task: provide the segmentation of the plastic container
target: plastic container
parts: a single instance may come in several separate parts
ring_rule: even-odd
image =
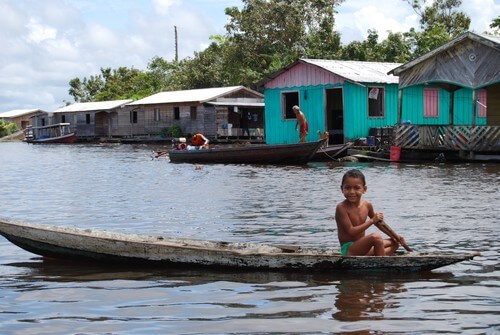
[[[391,146],[390,149],[390,161],[394,161],[396,162],[400,160],[401,151],[401,147],[397,146]]]
[[[368,136],[367,139],[367,145],[370,146],[376,146],[376,140],[375,136]]]

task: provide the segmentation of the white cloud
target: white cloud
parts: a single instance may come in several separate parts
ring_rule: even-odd
[[[39,22],[37,18],[31,18],[26,26],[28,29],[28,34],[27,38],[29,42],[40,43],[48,39],[55,39],[57,34],[57,29],[54,28],[47,25],[44,25]]]
[[[388,35],[389,30],[394,33],[407,31],[412,27],[418,27],[418,17],[406,2],[399,0],[387,0],[375,2],[371,0],[359,0],[355,1],[347,1],[337,8],[339,13],[336,16],[336,29],[341,32],[342,43],[346,44],[356,40],[361,41],[366,39],[369,29],[376,29],[379,35],[379,41],[384,40]]]
[[[226,7],[242,6],[242,0],[42,0],[0,0],[0,40],[2,44],[0,51],[0,111],[25,108],[38,108],[51,111],[72,100],[68,94],[69,82],[74,77],[81,78],[99,74],[100,68],[125,66],[144,69],[153,56],[160,56],[169,60],[175,58],[174,24],[178,30],[179,58],[185,58],[208,47],[210,35],[226,33],[224,27],[228,19],[223,12]],[[419,27],[418,18],[409,5],[403,0],[347,0],[338,8],[339,13],[336,17],[336,29],[341,31],[343,43],[366,38],[368,29],[377,29],[381,40],[387,36],[387,31],[407,31],[412,27]],[[485,31],[493,19],[500,11],[498,0],[465,0],[462,7],[472,18],[471,28],[479,32]]]

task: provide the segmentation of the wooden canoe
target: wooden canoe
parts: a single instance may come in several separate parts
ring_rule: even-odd
[[[320,140],[322,141],[291,144],[261,145],[235,146],[214,147],[209,149],[189,150],[170,150],[169,155],[170,161],[174,163],[210,163],[233,164],[304,164],[311,160],[313,156],[325,140]]]
[[[140,265],[157,265],[165,268],[179,266],[225,268],[261,270],[313,271],[330,272],[349,270],[368,271],[383,271],[410,272],[430,270],[470,259],[479,254],[407,253],[389,257],[355,256],[341,256],[338,249],[300,246],[284,246],[249,243],[205,241],[192,239],[117,233],[99,230],[75,228],[40,224],[33,224],[10,221],[0,221],[0,234],[16,245],[30,252],[47,257],[65,259],[73,261],[77,260]]]

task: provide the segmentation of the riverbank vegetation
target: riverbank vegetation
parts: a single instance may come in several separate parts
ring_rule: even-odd
[[[267,75],[283,68],[299,58],[310,58],[405,63],[434,49],[467,31],[470,25],[470,16],[458,10],[462,0],[400,0],[407,2],[420,17],[420,26],[403,33],[390,32],[385,40],[379,42],[379,36],[376,30],[369,30],[366,40],[342,45],[340,33],[335,30],[335,8],[343,2],[354,0],[242,0],[243,8],[232,7],[226,8],[225,13],[229,17],[225,34],[212,36],[208,47],[188,58],[170,61],[159,56],[154,56],[144,71],[133,68],[121,67],[117,69],[101,68],[101,73],[80,79],[75,77],[69,81],[69,93],[76,102],[101,101],[123,99],[139,99],[162,91],[243,85],[252,88]],[[492,22],[491,28],[500,28],[500,17]]]
[[[15,123],[7,122],[0,120],[0,138],[3,137],[13,134],[19,131],[19,130],[16,124]]]

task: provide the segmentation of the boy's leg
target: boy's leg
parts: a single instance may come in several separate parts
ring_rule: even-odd
[[[384,241],[379,233],[372,233],[361,238],[353,243],[348,249],[347,256],[353,256],[357,255],[360,256],[369,255],[384,256],[385,254],[384,246],[385,248]]]
[[[394,241],[395,240],[389,239],[385,239],[384,241],[384,245],[385,255],[388,256],[392,255],[399,247],[399,244]]]

